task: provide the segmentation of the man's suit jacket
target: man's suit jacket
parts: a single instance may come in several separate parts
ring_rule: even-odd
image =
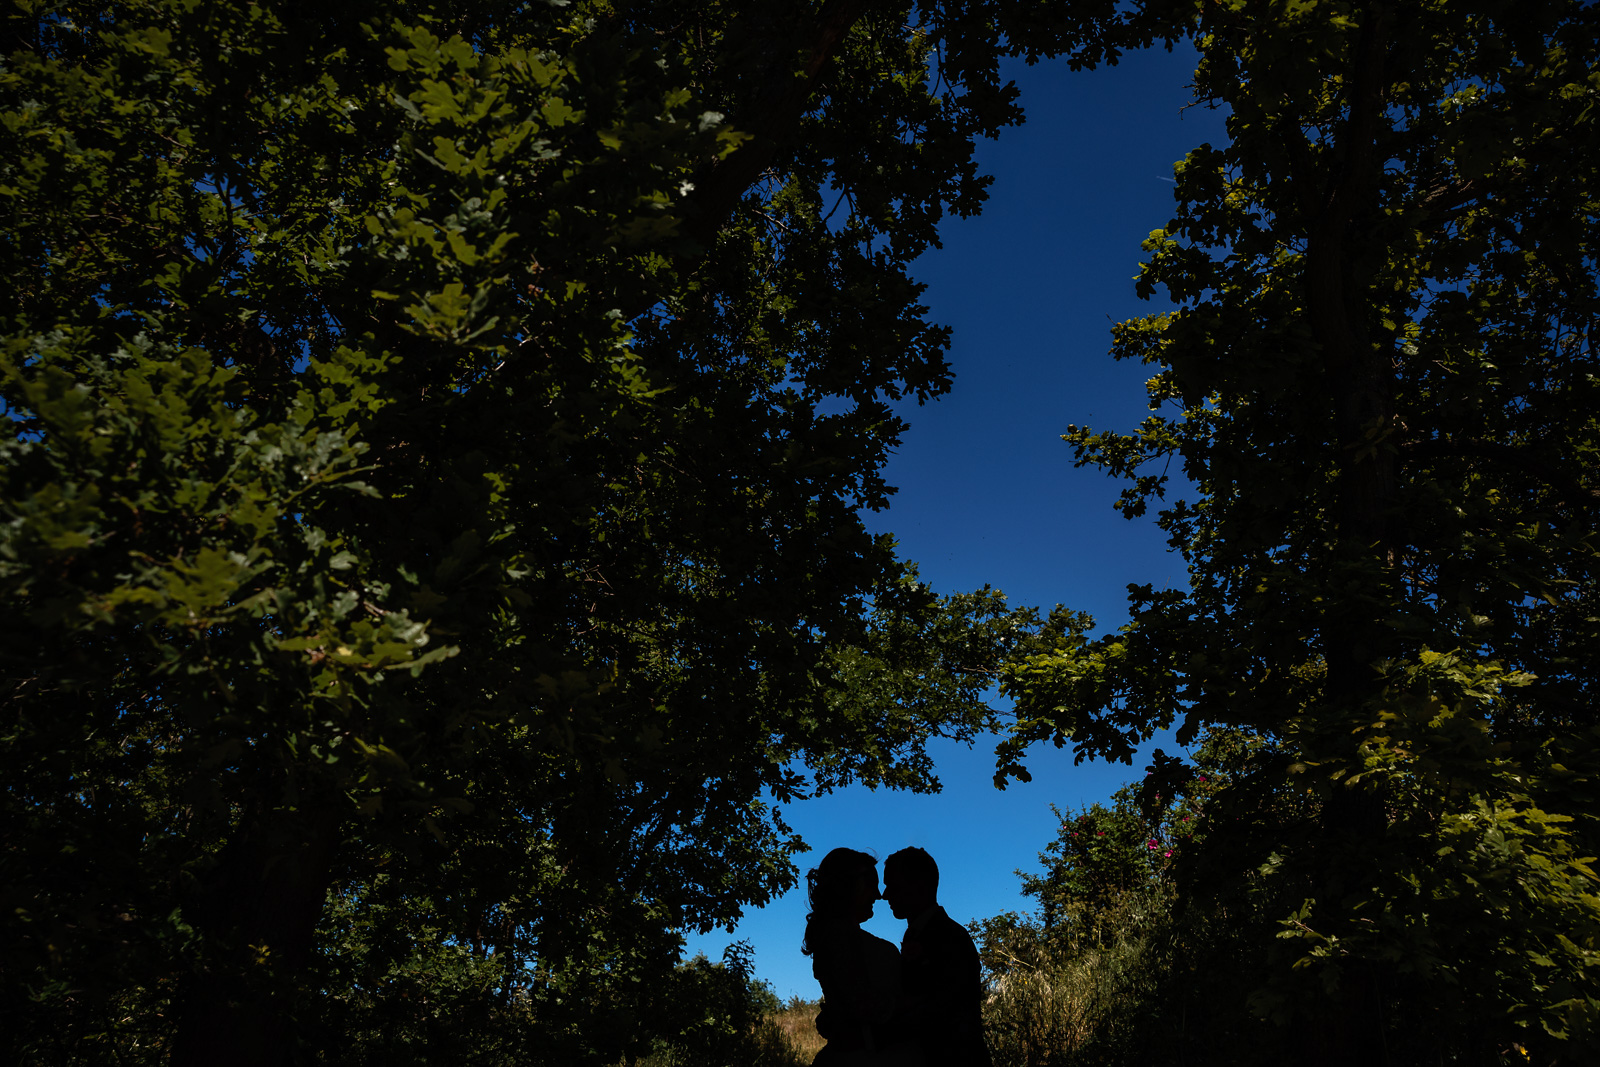
[[[968,932],[938,907],[919,931],[908,927],[901,948],[902,983],[912,1006],[907,1018],[911,1037],[922,1047],[928,1067],[990,1067],[990,1059],[983,1039],[981,1017],[983,991],[978,953]]]

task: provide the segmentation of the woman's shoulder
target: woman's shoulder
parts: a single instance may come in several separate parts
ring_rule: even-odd
[[[875,947],[886,947],[898,951],[898,947],[892,942],[877,936],[865,930],[860,930],[865,941],[871,944]]]
[[[816,927],[811,938],[814,955],[828,959],[857,958],[879,959],[886,957],[898,957],[898,947],[891,942],[876,936],[852,923],[824,923]]]
[[[856,925],[843,922],[826,920],[816,922],[807,930],[807,941],[814,955],[825,955],[830,956],[857,951],[861,932]]]
[[[899,954],[898,946],[889,941],[863,930],[862,950],[864,954],[879,957],[891,956],[897,958]]]

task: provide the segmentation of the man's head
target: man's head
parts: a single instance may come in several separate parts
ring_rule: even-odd
[[[912,919],[937,903],[938,868],[930,854],[921,848],[910,847],[891,854],[884,862],[883,870],[884,886],[882,896],[888,902],[894,917],[906,920]]]

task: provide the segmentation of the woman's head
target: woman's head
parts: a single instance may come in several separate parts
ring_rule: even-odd
[[[830,851],[817,867],[808,872],[806,878],[810,911],[807,916],[807,934],[802,949],[808,956],[811,952],[811,932],[817,922],[828,921],[862,922],[871,917],[873,902],[879,898],[876,859],[868,853],[841,847]]]

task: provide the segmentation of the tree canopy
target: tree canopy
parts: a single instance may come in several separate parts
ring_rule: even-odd
[[[1113,354],[1150,365],[1150,417],[1131,434],[1076,426],[1065,436],[1079,460],[1128,479],[1118,507],[1133,518],[1155,503],[1171,546],[1188,560],[1188,589],[1131,588],[1129,626],[1095,638],[1086,619],[1065,614],[1007,670],[1020,721],[1002,753],[1003,775],[1034,741],[1071,742],[1079,756],[1125,757],[1162,727],[1190,744],[1215,729],[1246,731],[1263,744],[1212,807],[1222,813],[1187,872],[1192,896],[1268,903],[1249,982],[1259,1012],[1303,1025],[1318,1063],[1378,1058],[1401,1030],[1425,1046],[1588,1048],[1600,1013],[1600,897],[1594,868],[1600,728],[1593,711],[1600,657],[1596,602],[1596,289],[1600,11],[1588,3],[1149,3],[1131,6],[1108,39],[1133,44],[1188,38],[1200,49],[1196,100],[1227,111],[1228,144],[1199,146],[1177,166],[1176,217],[1149,237],[1138,283],[1146,296],[1164,287],[1178,309],[1116,326]],[[1148,778],[1150,794],[1181,792],[1194,769],[1162,754]]]
[[[996,772],[1002,784],[1039,741],[1121,760],[1164,727],[1203,747],[1200,768],[1160,753],[1143,788],[1085,816],[1109,841],[1063,835],[1032,890],[1049,909],[1045,945],[1083,945],[1076,923],[1172,909],[1158,990],[1226,957],[1239,980],[1205,986],[1209,1017],[1267,1059],[1305,1043],[1320,1063],[1531,1048],[1547,1061],[1592,1050],[1600,1008],[1595,779],[1599,767],[1595,351],[1600,11],[1580,1],[1001,0],[304,2],[23,0],[7,15],[0,97],[0,588],[2,595],[0,1049],[45,1063],[616,1062],[666,1040],[739,1045],[755,1004],[744,965],[679,964],[680,930],[725,924],[793,884],[797,840],[770,805],[850,783],[933,789],[929,738],[971,740],[1000,724],[981,696],[998,662],[1018,711]],[[986,194],[972,147],[1022,116],[1000,61],[1055,55],[1078,67],[1183,38],[1198,47],[1197,101],[1228,110],[1228,139],[1179,163],[1176,217],[1150,237],[1138,285],[1178,308],[1116,327],[1113,354],[1150,365],[1151,417],[1133,433],[1071,428],[1077,459],[1129,480],[1118,506],[1133,518],[1151,508],[1190,568],[1187,589],[1133,588],[1129,626],[1097,637],[1086,615],[1012,610],[992,589],[939,599],[860,517],[889,499],[882,464],[905,428],[896,411],[949,390],[948,331],[930,321],[909,267]],[[686,1028],[689,1000],[723,1013]]]
[[[947,330],[929,322],[907,269],[949,213],[972,214],[985,197],[972,146],[1022,114],[996,72],[1001,56],[1055,46],[1041,7],[1018,3],[294,3],[32,0],[9,14],[0,79],[0,262],[9,286],[0,307],[0,581],[4,590],[4,992],[8,1049],[61,1062],[162,1057],[182,1064],[428,1058],[476,1027],[516,1031],[498,1054],[605,1063],[651,1039],[650,977],[670,973],[683,930],[727,922],[793,883],[796,840],[767,804],[852,781],[918,789],[936,786],[923,746],[934,735],[968,740],[992,722],[975,675],[1026,632],[995,592],[938,601],[860,516],[888,498],[880,467],[905,427],[890,405],[948,389]]]

